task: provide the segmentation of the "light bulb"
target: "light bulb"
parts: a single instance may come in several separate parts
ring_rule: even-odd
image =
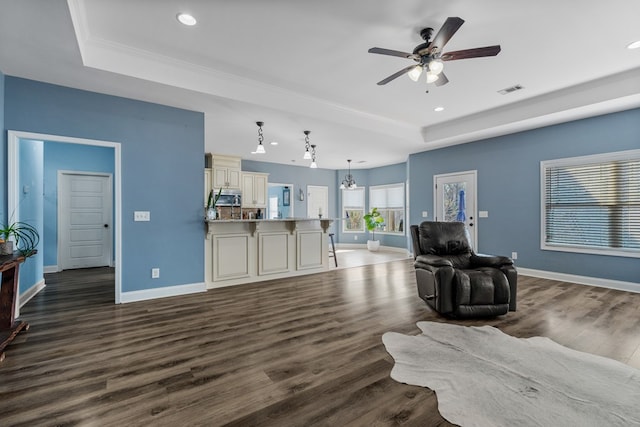
[[[432,83],[438,80],[439,76],[436,74],[430,73],[432,72],[427,72],[427,83]]]
[[[443,71],[444,65],[442,61],[438,59],[430,61],[429,64],[429,71],[434,74],[437,75],[441,73]]]
[[[186,13],[179,13],[176,17],[178,21],[184,25],[188,26],[192,26],[196,25],[197,22],[195,18],[191,15]]]
[[[422,66],[418,65],[417,65],[413,68],[407,73],[410,79],[416,82],[418,81],[422,73]]]

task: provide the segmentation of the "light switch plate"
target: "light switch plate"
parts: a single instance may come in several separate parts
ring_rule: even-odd
[[[148,211],[134,211],[134,221],[150,221],[150,212]]]
[[[479,217],[482,218],[487,218],[489,215],[488,211],[479,211]]]
[[[428,218],[428,211],[422,211],[422,218]]]

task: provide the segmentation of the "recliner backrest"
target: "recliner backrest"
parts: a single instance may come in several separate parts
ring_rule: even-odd
[[[470,236],[468,231],[464,224],[460,222],[442,222],[424,221],[418,227],[412,226],[412,234],[414,246],[414,256],[425,254],[436,255],[457,260],[456,264],[462,265],[467,264],[468,259],[473,252]]]

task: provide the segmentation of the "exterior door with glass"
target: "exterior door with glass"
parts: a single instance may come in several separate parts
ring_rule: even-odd
[[[457,221],[465,223],[469,230],[474,248],[478,247],[477,231],[476,198],[477,189],[476,185],[477,171],[468,171],[434,176],[435,193],[435,203],[434,216],[436,221],[453,222]]]

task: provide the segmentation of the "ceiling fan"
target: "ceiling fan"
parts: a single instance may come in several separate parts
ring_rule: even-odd
[[[448,61],[471,58],[493,56],[497,55],[501,49],[500,45],[455,51],[443,53],[442,51],[445,45],[465,21],[458,17],[449,17],[431,42],[432,28],[425,28],[419,32],[425,42],[415,47],[412,53],[374,47],[367,52],[413,59],[416,63],[402,69],[377,83],[379,85],[384,85],[406,73],[414,81],[418,81],[423,71],[426,71],[427,83],[433,83],[437,86],[441,86],[449,82],[443,71],[443,61]]]

